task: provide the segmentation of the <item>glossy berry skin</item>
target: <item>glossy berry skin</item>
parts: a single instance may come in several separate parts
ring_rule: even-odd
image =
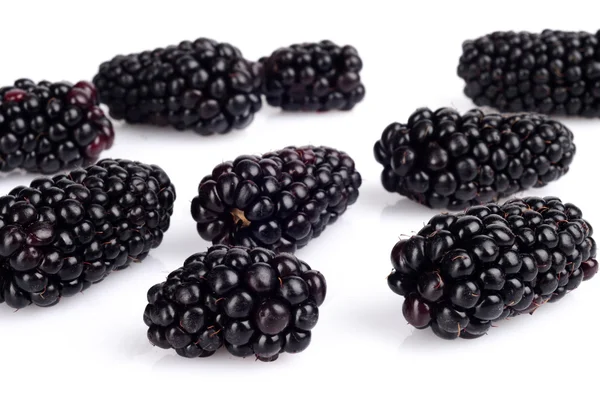
[[[94,165],[75,169],[66,174],[60,174],[50,178],[38,178],[32,181],[29,187],[17,186],[8,195],[0,197],[0,301],[18,309],[32,304],[45,307],[57,304],[62,297],[73,296],[106,278],[112,271],[125,269],[133,262],[139,262],[147,256],[150,250],[159,246],[168,228],[175,198],[175,189],[166,173],[157,166],[126,160],[103,159]]]
[[[118,55],[100,65],[98,73],[93,80],[98,88],[100,100],[109,107],[111,117],[128,122],[163,126],[170,125],[179,130],[192,130],[201,135],[222,134],[248,126],[253,120],[255,114],[261,107],[260,89],[262,72],[261,65],[244,59],[239,49],[227,43],[220,43],[204,37],[193,41],[184,41],[179,44],[128,55]]]
[[[419,329],[431,328],[438,337],[451,340],[459,337],[469,339],[484,336],[495,322],[524,313],[532,313],[545,303],[558,301],[569,292],[577,288],[582,281],[591,279],[597,272],[596,247],[591,226],[583,217],[580,209],[555,197],[526,197],[519,199],[511,199],[502,205],[492,204],[474,206],[459,214],[441,214],[434,217],[413,237],[399,241],[391,251],[391,261],[394,269],[388,277],[388,284],[393,292],[404,297],[403,314],[408,323]]]
[[[317,43],[308,43],[296,44],[276,50],[268,57],[263,57],[260,61],[264,68],[263,92],[269,105],[281,108],[286,111],[313,111],[350,110],[365,97],[365,88],[361,81],[360,74],[362,67],[362,61],[354,47],[348,45],[341,47],[330,41],[324,40]]]
[[[46,174],[54,174],[60,170],[89,165],[96,161],[103,150],[111,148],[114,140],[114,132],[112,124],[99,106],[95,87],[91,82],[81,81],[77,83],[40,81],[38,84],[28,79],[19,79],[13,85],[0,88],[0,171],[5,172],[17,169]]]
[[[479,106],[490,106],[505,112],[520,112],[524,111],[558,115],[574,115],[586,117],[600,117],[600,78],[599,43],[600,33],[574,32],[550,30],[545,30],[541,33],[519,32],[511,31],[497,32],[464,42],[457,72],[466,84],[463,92]]]
[[[203,239],[217,243],[255,247],[263,247],[279,252],[293,252],[307,244],[312,239],[318,237],[327,226],[335,222],[358,197],[361,177],[355,168],[354,162],[347,153],[326,147],[288,147],[275,152],[266,153],[261,157],[249,155],[240,156],[233,161],[217,165],[210,174],[202,179],[198,189],[198,196],[193,199],[191,206],[191,215],[197,223],[197,231]]]
[[[239,357],[254,356],[261,361],[270,362],[276,360],[281,352],[298,353],[307,348],[311,339],[311,330],[316,326],[319,316],[319,307],[325,299],[327,287],[323,275],[289,253],[277,254],[267,249],[214,245],[205,252],[194,254],[185,260],[183,267],[171,272],[166,281],[150,288],[147,295],[149,303],[144,312],[144,321],[149,328],[147,335],[150,343],[164,349],[173,348],[179,355],[189,358],[210,356],[223,345],[233,355]]]
[[[409,117],[407,123],[392,123],[386,127],[380,139],[374,146],[375,158],[384,168],[381,174],[382,185],[387,191],[397,193],[430,208],[441,208],[453,210],[462,210],[470,206],[491,202],[531,187],[542,187],[566,174],[576,152],[572,132],[561,123],[536,114],[517,114],[513,115],[485,114],[480,110],[474,109],[461,115],[452,108],[441,108],[434,111],[427,108],[419,108]]]

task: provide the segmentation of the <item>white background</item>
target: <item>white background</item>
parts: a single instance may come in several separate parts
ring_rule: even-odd
[[[131,158],[161,165],[170,175],[179,193],[171,226],[162,244],[150,257],[81,294],[48,309],[29,307],[17,312],[0,305],[0,393],[4,396],[83,396],[108,392],[117,396],[230,397],[318,395],[326,392],[355,395],[465,397],[515,394],[520,397],[598,396],[596,360],[600,354],[598,310],[600,278],[587,282],[559,303],[549,305],[532,315],[499,323],[486,337],[472,341],[441,341],[429,331],[418,331],[406,324],[401,314],[402,298],[389,291],[385,279],[390,270],[389,253],[400,234],[410,234],[420,228],[435,212],[385,192],[378,181],[380,169],[371,152],[384,127],[392,121],[405,121],[418,106],[453,106],[463,112],[474,106],[462,93],[463,83],[455,74],[462,41],[498,30],[541,30],[545,28],[596,31],[600,26],[592,1],[530,2],[445,1],[438,5],[429,1],[400,2],[258,1],[131,2],[106,0],[101,2],[7,1],[2,3],[0,85],[10,84],[17,78],[68,80],[91,79],[100,63],[119,53],[134,52],[204,36],[235,44],[252,60],[290,43],[326,39],[356,46],[364,61],[365,101],[348,113],[286,115],[266,105],[247,129],[223,136],[203,137],[170,129],[116,124],[116,145],[104,156]],[[142,317],[148,287],[162,280],[191,254],[208,248],[197,235],[188,209],[200,179],[218,163],[245,153],[258,154],[292,144],[323,144],[343,149],[353,156],[364,179],[358,202],[333,226],[297,254],[328,278],[329,292],[310,347],[300,355],[283,355],[274,364],[234,358],[224,352],[207,359],[190,360],[149,345]],[[532,189],[526,194],[557,195],[580,206],[588,220],[600,226],[597,184],[600,120],[564,119],[574,133],[578,152],[568,175],[544,189]],[[14,185],[27,183],[32,176],[13,174],[0,179],[0,192],[7,193]]]

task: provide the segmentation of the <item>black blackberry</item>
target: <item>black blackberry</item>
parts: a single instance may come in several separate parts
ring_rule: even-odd
[[[503,111],[519,112],[524,111],[533,111],[547,114],[568,115],[579,115],[587,117],[600,117],[600,54],[599,39],[600,33],[572,32],[545,30],[540,34],[525,32],[497,32],[463,43],[463,51],[458,68],[458,75],[466,81],[464,93],[480,106],[491,106]]]
[[[210,356],[223,345],[234,356],[245,357],[253,355],[263,361],[275,361],[281,352],[298,353],[307,348],[311,340],[311,332],[318,320],[320,306],[326,297],[326,283],[323,275],[309,267],[306,263],[287,253],[278,254],[262,248],[231,247],[223,245],[214,245],[206,252],[194,254],[185,261],[183,267],[171,272],[166,281],[149,288],[148,301],[144,314],[144,321],[149,328],[147,335],[152,344],[165,349],[174,348],[179,355],[190,358]]]
[[[258,246],[281,252],[292,252],[306,245],[311,239],[319,236],[326,226],[335,222],[358,197],[362,177],[355,169],[354,161],[346,153],[326,147],[288,147],[276,152],[267,153],[261,157],[248,155],[240,156],[232,162],[225,162],[215,167],[211,174],[203,178],[198,189],[199,195],[193,199],[191,207],[192,216],[197,223],[197,230],[203,239],[218,243],[251,247]]]
[[[583,219],[580,209],[555,197],[527,197],[520,199],[512,199],[501,205],[492,204],[475,206],[458,215],[442,214],[433,217],[417,235],[397,243],[392,251],[391,258],[394,269],[388,278],[388,284],[392,291],[405,297],[403,312],[407,322],[420,329],[430,326],[435,334],[443,338],[475,338],[486,334],[493,322],[523,313],[531,313],[545,303],[558,301],[567,293],[577,288],[582,281],[592,278],[597,271],[596,248],[591,225]]]
[[[105,159],[92,166],[73,170],[68,174],[60,174],[50,178],[38,178],[32,181],[29,187],[17,186],[8,195],[0,197],[0,300],[17,309],[33,304],[44,307],[55,305],[63,297],[72,296],[101,281],[114,270],[125,269],[130,263],[142,261],[151,249],[155,248],[161,243],[163,234],[168,228],[175,198],[175,189],[166,173],[157,166],[126,160]]]
[[[341,47],[327,40],[316,43],[294,44],[288,47],[278,49],[268,57],[263,57],[260,61],[264,67],[264,73],[263,92],[269,105],[279,107],[284,110],[295,111],[300,110],[307,111],[350,110],[359,102],[363,100],[365,93],[365,89],[361,81],[359,73],[362,68],[362,61],[354,47],[348,45]]]
[[[482,203],[486,203],[531,187],[542,187],[567,173],[576,151],[572,133],[565,125],[536,114],[517,114],[513,115],[487,114],[475,109],[461,115],[452,108],[441,108],[435,111],[421,107],[411,115],[406,124],[392,123],[384,131],[381,138],[374,146],[375,159],[384,166],[381,176],[383,187],[390,192],[396,192],[428,207],[458,210]]]
[[[202,38],[193,42],[185,41],[177,45],[129,55],[119,55],[100,65],[99,72],[94,78],[101,101],[107,105],[113,118],[122,119],[129,123],[140,123],[158,125],[172,125],[176,130],[193,129],[197,134],[206,135],[215,133],[224,134],[234,129],[240,129],[250,124],[256,112],[261,108],[260,88],[261,80],[261,65],[244,60],[239,49],[227,43],[218,43],[213,40]]]
[[[18,79],[13,86],[0,87],[0,171],[7,172],[18,168],[33,172],[51,174],[65,168],[88,165],[96,161],[102,150],[110,148],[113,144],[114,134],[112,124],[100,108],[94,85],[83,80],[73,85],[66,82],[52,83],[44,80],[36,84],[28,79]]]

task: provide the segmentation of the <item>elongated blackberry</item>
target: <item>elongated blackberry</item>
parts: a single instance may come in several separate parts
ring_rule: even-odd
[[[192,200],[191,211],[201,237],[212,242],[252,247],[257,246],[280,252],[293,252],[321,234],[327,225],[334,223],[358,198],[361,176],[355,169],[354,161],[344,152],[325,147],[306,146],[302,147],[288,147],[278,151],[265,154],[261,157],[248,155],[240,156],[233,161],[221,163],[213,169],[212,174],[203,178],[198,189],[199,195]]]
[[[493,322],[524,313],[532,313],[545,303],[558,301],[567,293],[577,288],[582,281],[592,278],[597,271],[596,246],[591,225],[583,219],[580,209],[555,197],[528,197],[520,199],[513,199],[500,206],[495,204],[475,206],[458,215],[442,214],[433,217],[417,235],[398,242],[392,250],[391,258],[394,269],[387,279],[392,291],[405,297],[403,313],[408,322],[419,329],[430,326],[435,334],[446,339],[479,337],[486,334]]]
[[[6,172],[18,169],[47,174],[55,173],[62,169],[88,165],[96,161],[102,150],[110,148],[113,144],[114,134],[112,124],[98,105],[95,87],[90,82],[81,81],[73,85],[67,82],[52,83],[47,81],[36,83],[28,79],[19,79],[13,85],[0,88],[0,171]]]
[[[545,30],[541,34],[525,32],[497,32],[472,40],[465,41],[458,68],[458,75],[467,82],[464,91],[479,106],[491,106],[503,111],[519,112],[524,111],[533,111],[548,114],[567,115],[579,115],[587,117],[600,117],[600,54],[599,39],[600,33],[572,32]]]
[[[269,105],[279,107],[284,110],[295,111],[300,110],[307,111],[350,110],[365,97],[365,89],[359,74],[362,68],[362,61],[354,47],[348,45],[341,47],[327,40],[316,43],[294,44],[288,47],[278,49],[268,57],[263,57],[260,61],[264,67],[264,75],[263,92]]]
[[[177,45],[129,55],[119,55],[100,65],[99,72],[94,79],[101,101],[107,105],[113,118],[122,119],[129,123],[140,123],[158,125],[172,125],[176,130],[192,129],[200,135],[221,134],[245,127],[252,122],[254,115],[261,107],[260,89],[261,79],[261,66],[244,59],[239,49],[227,43],[218,43],[212,39],[200,38],[193,42],[184,41]]]
[[[374,147],[375,159],[384,166],[381,176],[382,184],[387,191],[396,192],[428,207],[460,210],[476,204],[486,203],[531,187],[542,187],[566,174],[576,152],[572,132],[563,124],[536,114],[517,114],[513,115],[485,114],[476,109],[461,115],[451,108],[441,108],[435,111],[421,107],[410,116],[407,123],[393,123],[388,126]]]
[[[131,262],[142,261],[151,249],[158,247],[169,224],[175,198],[175,189],[166,173],[157,166],[126,160],[105,159],[92,166],[73,170],[68,174],[60,174],[50,178],[38,178],[32,181],[29,187],[17,186],[8,195],[0,197],[0,303],[4,301],[13,308],[21,308],[33,304],[44,307],[53,306],[63,297],[72,296],[101,281],[113,271],[127,268]]]
[[[147,335],[152,344],[164,349],[173,348],[181,356],[190,358],[210,356],[223,345],[234,356],[245,357],[254,355],[262,361],[275,361],[281,352],[298,353],[307,348],[311,340],[311,331],[318,322],[319,308],[326,296],[326,283],[322,274],[310,268],[306,263],[287,253],[278,254],[263,248],[230,247],[225,245],[214,245],[206,252],[194,254],[185,261],[183,267],[171,272],[166,281],[150,288],[147,295],[149,303],[144,312],[144,321],[149,328]]]

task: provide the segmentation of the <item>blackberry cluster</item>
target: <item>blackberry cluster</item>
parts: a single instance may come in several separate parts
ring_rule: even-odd
[[[471,206],[492,201],[531,187],[542,187],[566,174],[576,152],[572,133],[565,125],[536,114],[517,114],[513,115],[485,114],[476,108],[462,115],[450,108],[441,108],[435,111],[421,107],[410,116],[407,123],[391,123],[384,131],[381,138],[374,146],[375,159],[384,166],[381,176],[382,184],[387,191],[396,192],[428,207],[461,210]]]
[[[310,268],[306,263],[287,253],[277,254],[263,248],[229,247],[222,244],[210,247],[207,252],[194,254],[186,260],[183,267],[171,272],[166,281],[150,288],[148,292],[148,304],[144,312],[144,320],[148,328],[148,338],[153,345],[166,349],[173,348],[181,356],[190,358],[210,356],[223,345],[233,356],[244,357],[254,355],[261,361],[275,361],[281,352],[298,353],[307,348],[311,340],[311,332],[318,320],[320,306],[326,297],[326,283],[322,274]]]
[[[341,47],[327,40],[316,43],[295,44],[288,47],[278,49],[268,57],[263,57],[258,61],[264,65],[264,73],[263,92],[269,105],[292,111],[308,111],[351,110],[358,102],[362,101],[365,95],[365,89],[361,81],[359,73],[362,68],[362,61],[354,47],[348,45]]]
[[[467,82],[464,91],[478,106],[491,106],[503,111],[517,112],[528,111],[561,115],[579,115],[587,117],[600,117],[600,52],[599,41],[600,33],[572,32],[545,30],[540,34],[525,32],[497,32],[463,43],[463,51],[458,68],[458,75]]]
[[[175,198],[175,189],[166,173],[157,166],[126,160],[105,159],[92,166],[73,170],[68,174],[60,174],[50,178],[38,178],[32,181],[29,187],[17,186],[6,196],[0,197],[0,303],[4,301],[13,308],[23,308],[33,303],[42,307],[53,306],[63,297],[72,296],[101,281],[113,271],[124,269],[131,263],[143,260],[150,250],[160,245],[164,233],[168,228]]]
[[[197,230],[201,237],[215,244],[219,243],[251,247],[260,246],[279,252],[293,252],[321,234],[327,225],[334,223],[358,198],[361,176],[355,169],[354,161],[346,153],[327,147],[288,147],[276,152],[270,152],[260,157],[248,155],[240,156],[232,162],[225,162],[215,167],[210,175],[203,178],[198,189],[198,196],[193,199],[190,212],[197,223]]]
[[[475,206],[458,215],[441,214],[433,217],[417,235],[397,243],[392,251],[391,258],[394,270],[388,278],[388,284],[392,291],[405,297],[402,312],[409,323],[420,329],[430,326],[435,334],[445,339],[464,338],[476,338],[486,334],[493,322],[524,313],[531,313],[545,303],[558,301],[569,292],[577,288],[582,281],[592,278],[597,271],[596,244],[592,237],[592,228],[583,218],[580,209],[555,197],[528,197],[521,199],[513,199],[500,206],[495,204]]]
[[[140,123],[164,126],[171,125],[177,130],[192,129],[200,135],[221,134],[246,127],[252,122],[254,115],[261,107],[260,89],[261,81],[261,65],[244,60],[239,49],[227,43],[218,43],[212,39],[200,38],[193,42],[184,41],[177,45],[129,55],[119,55],[100,65],[99,72],[94,79],[101,101],[109,107],[111,116],[116,119],[123,119],[129,123]]]
[[[81,81],[73,85],[66,82],[53,83],[46,81],[35,83],[28,79],[18,79],[13,86],[0,87],[0,171],[6,172],[18,169],[47,174],[55,173],[61,169],[87,165],[95,162],[102,150],[111,148],[114,138],[114,133],[112,125],[99,106],[95,87],[89,82]]]

